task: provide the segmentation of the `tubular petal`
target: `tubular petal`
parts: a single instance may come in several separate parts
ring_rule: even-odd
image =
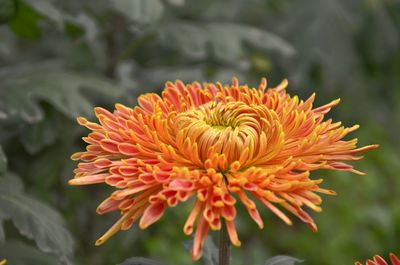
[[[192,254],[192,258],[193,260],[197,260],[201,257],[203,249],[203,248],[209,228],[209,227],[207,223],[204,218],[200,217],[197,226],[196,232],[193,243]]]
[[[86,185],[90,184],[103,183],[105,180],[106,176],[108,176],[108,174],[98,174],[96,175],[89,175],[73,179],[69,180],[68,183],[70,185]]]
[[[234,246],[240,246],[241,244],[241,243],[238,238],[237,232],[234,224],[233,221],[225,221],[227,230],[231,241]]]

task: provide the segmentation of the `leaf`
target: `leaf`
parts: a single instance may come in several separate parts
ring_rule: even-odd
[[[4,174],[2,173],[5,173],[7,168],[7,159],[5,154],[2,148],[2,146],[0,146],[0,176]]]
[[[41,31],[38,25],[39,20],[41,20],[42,16],[34,10],[31,7],[20,1],[18,3],[17,13],[15,17],[10,21],[9,20],[9,25],[12,31],[18,36],[22,38],[29,39],[36,39],[40,37]]]
[[[362,10],[361,1],[355,1],[339,0],[335,1],[325,0],[312,0],[308,1],[291,1],[285,16],[281,17],[282,23],[276,26],[280,31],[294,46],[296,50],[301,51],[298,55],[297,60],[288,62],[288,71],[294,74],[288,78],[296,82],[309,84],[310,73],[314,70],[316,66],[321,68],[321,74],[324,82],[324,86],[331,88],[340,87],[349,79],[354,79],[354,76],[360,68],[357,56],[357,50],[354,40],[361,21],[360,15]]]
[[[66,129],[66,124],[69,120],[60,114],[55,111],[46,112],[45,118],[39,122],[31,125],[20,133],[20,137],[19,138],[29,154],[36,154],[44,148],[54,143],[57,139],[61,137],[61,132]]]
[[[277,255],[279,256],[275,256],[267,260],[264,264],[265,265],[294,265],[297,263],[301,263],[304,261],[299,259],[284,255]]]
[[[3,69],[0,73],[0,100],[0,110],[11,116],[16,116],[27,122],[32,123],[39,121],[43,118],[43,112],[40,106],[40,101],[45,101],[49,103],[66,116],[74,119],[79,115],[88,116],[92,114],[93,103],[89,99],[89,95],[109,99],[117,97],[121,91],[118,87],[106,79],[102,77],[90,75],[85,75],[67,70],[53,64],[42,64],[38,65],[20,65],[15,67]]]
[[[113,0],[112,2],[116,10],[123,14],[126,17],[134,22],[142,24],[148,24],[153,22],[159,19],[163,13],[164,7],[160,0]]]
[[[204,80],[204,69],[198,66],[189,66],[185,67],[154,67],[148,70],[144,71],[140,74],[140,78],[143,84],[141,90],[147,89],[149,91],[153,91],[155,87],[159,87],[164,85],[166,80],[174,80],[179,79],[185,82],[191,82],[195,80],[201,81]]]
[[[389,4],[386,8],[385,2],[377,1],[371,1],[372,9],[368,17],[369,21],[365,24],[367,24],[364,29],[363,43],[367,46],[369,56],[373,57],[374,61],[380,63],[384,62],[395,52],[396,52],[399,45],[400,39],[398,31],[394,22],[389,13]],[[371,34],[372,31],[375,34]]]
[[[132,257],[119,264],[120,265],[164,265],[164,264],[154,260],[142,257]]]
[[[70,263],[73,251],[73,238],[65,227],[63,219],[59,213],[47,205],[25,194],[22,183],[18,177],[7,173],[4,177],[0,178],[0,215],[12,220],[15,226],[20,232],[24,236],[35,241],[37,245],[42,251],[55,254],[62,262]]]
[[[60,265],[61,263],[55,258],[47,254],[41,252],[35,248],[24,243],[16,241],[10,241],[3,245],[0,245],[0,257],[7,258],[8,264],[27,265],[33,265],[37,264],[44,265]]]
[[[185,23],[179,22],[177,23],[170,23],[164,26],[165,27],[160,27],[157,35],[161,43],[167,47],[181,52],[190,57],[197,58],[204,58],[207,54],[208,33],[205,29],[192,23]]]
[[[160,28],[158,34],[160,43],[169,48],[173,49],[186,55],[197,59],[206,57],[209,46],[216,59],[222,62],[237,65],[240,60],[247,60],[248,46],[246,49],[246,44],[254,49],[271,52],[276,51],[285,56],[291,56],[295,53],[293,47],[287,42],[278,36],[274,34],[254,27],[236,23],[216,23],[216,22],[199,25],[192,23],[180,21],[168,24]]]
[[[280,37],[274,34],[254,27],[232,23],[210,23],[207,27],[210,34],[210,39],[215,56],[224,62],[235,63],[239,60],[246,58],[243,45],[246,43],[259,49],[269,51],[277,51],[286,56],[290,56],[294,54],[294,50],[291,45]]]
[[[6,238],[3,224],[3,216],[0,215],[0,246],[5,243]]]
[[[63,24],[65,18],[63,13],[51,2],[53,1],[45,0],[25,0],[30,6],[42,15],[50,19],[56,23],[59,28],[61,28]]]
[[[203,253],[201,259],[202,265],[218,265],[218,249],[215,245],[213,241],[211,236],[207,236],[203,249]],[[193,245],[193,240],[188,240],[183,243],[185,248],[188,250],[191,250]]]
[[[14,18],[17,12],[17,4],[16,0],[4,0],[0,1],[0,24],[6,23],[7,22],[13,18]]]

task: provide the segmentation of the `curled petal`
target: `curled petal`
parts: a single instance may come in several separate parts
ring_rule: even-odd
[[[204,218],[200,217],[197,225],[196,232],[194,239],[192,251],[192,258],[193,260],[197,260],[201,257],[203,249],[203,248],[206,238],[209,228],[209,226],[207,222],[206,222]]]
[[[240,246],[241,244],[241,243],[238,238],[237,232],[234,224],[233,221],[226,221],[226,226],[231,243],[235,246]]]
[[[157,204],[153,204],[146,209],[143,214],[140,221],[139,226],[141,229],[145,229],[146,228],[155,222],[160,219],[164,212],[165,206],[163,203],[159,203]]]

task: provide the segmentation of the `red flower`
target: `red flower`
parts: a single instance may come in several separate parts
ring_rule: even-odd
[[[371,259],[367,260],[366,265],[389,265],[381,256],[377,255],[375,255],[371,261]],[[400,265],[400,260],[395,254],[391,253],[388,255],[390,256],[391,264],[394,265]],[[355,262],[355,265],[361,265],[363,264],[359,262]]]

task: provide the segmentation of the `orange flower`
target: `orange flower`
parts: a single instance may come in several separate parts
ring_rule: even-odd
[[[95,244],[99,246],[120,230],[127,230],[140,218],[139,227],[144,229],[158,220],[166,209],[194,197],[194,206],[183,228],[185,234],[192,234],[197,219],[192,256],[193,260],[200,258],[208,230],[220,230],[224,221],[231,241],[236,247],[240,245],[234,223],[236,215],[236,201],[243,203],[252,219],[263,229],[263,222],[253,199],[258,200],[288,225],[293,223],[276,205],[287,210],[309,225],[314,232],[318,229],[309,214],[302,209],[304,205],[319,213],[322,199],[316,193],[334,195],[335,191],[319,188],[322,179],[310,179],[310,172],[319,169],[340,170],[363,174],[342,161],[362,159],[355,154],[377,148],[375,144],[356,149],[357,139],[342,140],[347,134],[358,129],[358,125],[347,128],[329,119],[324,121],[324,115],[340,101],[335,100],[323,106],[313,109],[314,94],[304,102],[296,96],[292,97],[285,92],[286,80],[276,87],[266,90],[267,82],[264,77],[258,89],[239,84],[235,78],[229,86],[207,83],[202,86],[197,82],[185,85],[181,81],[167,82],[161,97],[153,93],[142,95],[138,100],[140,107],[130,108],[117,103],[113,113],[101,108],[94,109],[100,124],[91,122],[82,117],[78,118],[78,123],[94,131],[82,139],[89,144],[86,151],[73,154],[72,159],[82,161],[75,171],[75,178],[68,182],[73,185],[104,183],[117,188],[97,209],[98,214],[102,214],[117,210],[123,215]]]
[[[388,264],[381,256],[377,255],[375,255],[371,261],[371,259],[367,260],[366,265],[388,265]],[[391,253],[388,255],[390,256],[391,264],[394,265],[400,265],[400,260],[395,254]],[[362,263],[358,262],[356,262],[355,265],[362,265]]]

